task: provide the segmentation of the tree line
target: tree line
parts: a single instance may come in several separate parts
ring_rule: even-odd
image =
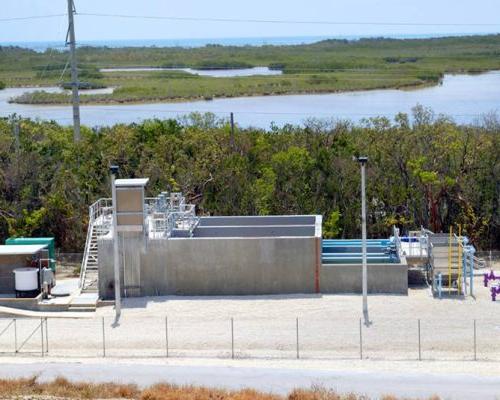
[[[461,125],[418,106],[411,115],[401,114],[394,119],[373,118],[356,125],[348,121],[309,120],[302,126],[271,127],[268,131],[254,128],[236,129],[233,137],[228,122],[211,115],[193,114],[182,119],[150,120],[137,124],[82,129],[82,141],[74,144],[71,129],[50,121],[36,121],[12,117],[0,120],[0,241],[9,236],[54,236],[61,250],[79,252],[83,250],[88,220],[88,206],[100,197],[110,197],[109,165],[119,165],[121,177],[149,177],[148,195],[155,195],[161,190],[181,191],[195,204],[200,215],[322,214],[324,219],[323,229],[324,237],[360,237],[360,180],[359,165],[351,159],[356,155],[368,155],[367,180],[368,232],[370,237],[388,237],[394,224],[406,231],[426,227],[439,233],[460,226],[480,249],[500,248],[500,121],[496,115],[486,116],[475,124]]]

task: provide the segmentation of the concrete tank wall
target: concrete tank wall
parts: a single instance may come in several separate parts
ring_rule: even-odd
[[[298,215],[288,216],[223,216],[201,217],[199,225],[202,226],[267,226],[304,225],[315,225],[317,216],[313,215]]]
[[[194,237],[203,237],[208,238],[212,237],[226,238],[249,237],[249,238],[270,237],[292,237],[315,236],[315,225],[304,226],[198,226],[193,233]]]
[[[141,288],[140,296],[174,295],[249,295],[295,293],[314,293],[317,270],[316,237],[278,237],[274,238],[185,238],[146,241],[128,238],[125,246],[139,251]],[[99,240],[99,294],[104,299],[114,298],[113,279],[113,257],[112,240]],[[124,272],[122,263],[121,270],[122,288]],[[125,261],[125,268],[130,268]]]
[[[362,264],[323,264],[321,268],[320,279],[320,285],[321,293],[362,293]],[[407,295],[408,291],[408,266],[405,264],[368,264],[367,268],[368,274],[368,293],[379,293],[402,294]]]

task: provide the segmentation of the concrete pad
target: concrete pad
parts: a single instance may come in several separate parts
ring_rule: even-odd
[[[52,287],[51,294],[54,296],[68,296],[76,292],[79,288],[79,279],[77,278],[69,278],[71,279],[57,280],[56,285],[53,289]]]
[[[72,299],[71,304],[72,305],[95,305],[97,302],[98,298],[98,294],[96,293],[82,293]]]

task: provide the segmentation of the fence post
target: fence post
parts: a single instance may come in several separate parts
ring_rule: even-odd
[[[359,322],[359,342],[360,358],[362,361],[363,357],[363,349],[362,332],[362,321],[360,317]]]
[[[43,317],[40,318],[40,323],[41,341],[41,356],[44,357],[44,330],[43,321]]]
[[[418,320],[418,347],[419,361],[421,361],[422,360],[421,355],[421,323],[419,318]]]
[[[48,330],[48,319],[49,318],[45,317],[45,330],[46,348],[46,353],[50,352],[49,351],[49,347]]]
[[[168,359],[169,355],[169,347],[168,330],[168,318],[166,315],[165,320],[165,336],[166,352],[166,356]]]
[[[14,339],[15,349],[15,353],[16,355],[18,351],[17,340],[17,320],[18,319],[14,318]]]
[[[477,361],[477,332],[476,323],[476,319],[474,319],[474,361]]]
[[[297,316],[296,321],[296,356],[298,360],[300,358],[299,349],[299,319]]]
[[[232,316],[231,318],[231,351],[232,359],[234,359],[234,321]]]
[[[103,353],[103,357],[106,357],[105,337],[105,320],[103,316],[102,318],[102,335]]]

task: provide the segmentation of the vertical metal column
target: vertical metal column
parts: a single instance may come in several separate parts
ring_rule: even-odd
[[[168,328],[168,318],[166,315],[165,320],[165,336],[166,352],[166,356],[168,359],[169,355],[169,345]]]
[[[359,344],[360,358],[362,361],[363,357],[363,348],[362,331],[362,321],[360,317],[359,322]]]
[[[18,353],[18,349],[17,332],[17,319],[14,319],[14,337],[15,351],[16,355]]]
[[[48,319],[49,318],[45,317],[45,332],[46,346],[46,350],[47,354],[49,352],[49,348],[48,333]]]
[[[367,296],[368,292],[367,285],[367,239],[366,216],[366,165],[368,161],[368,157],[364,156],[356,157],[355,156],[355,160],[358,161],[361,167],[361,214],[362,236],[362,284],[363,306],[363,313],[365,325],[369,327],[370,321],[369,323],[368,309]]]
[[[299,349],[299,319],[297,316],[296,321],[296,358],[298,359],[300,358]]]
[[[41,341],[41,356],[44,357],[44,330],[43,321],[43,317],[40,318],[40,323]]]
[[[419,318],[418,320],[418,347],[419,361],[423,360],[422,359],[421,354],[421,323]]]
[[[231,319],[231,351],[232,359],[234,359],[234,321],[232,317]]]
[[[106,357],[106,353],[105,336],[105,320],[103,316],[102,319],[102,335],[103,353],[103,357]]]
[[[474,340],[474,361],[477,361],[477,328],[476,319],[474,319],[474,332],[473,336]]]
[[[119,263],[120,259],[119,254],[119,235],[117,225],[117,203],[116,186],[115,182],[117,173],[118,171],[118,167],[112,165],[111,170],[112,200],[113,220],[113,249],[114,271],[114,278],[115,300],[115,316],[117,322],[120,317],[121,313],[121,298],[120,275]]]
[[[470,269],[470,296],[474,297],[474,290],[473,292],[474,286],[474,255],[471,251],[469,256],[470,258],[470,265],[469,263]]]

